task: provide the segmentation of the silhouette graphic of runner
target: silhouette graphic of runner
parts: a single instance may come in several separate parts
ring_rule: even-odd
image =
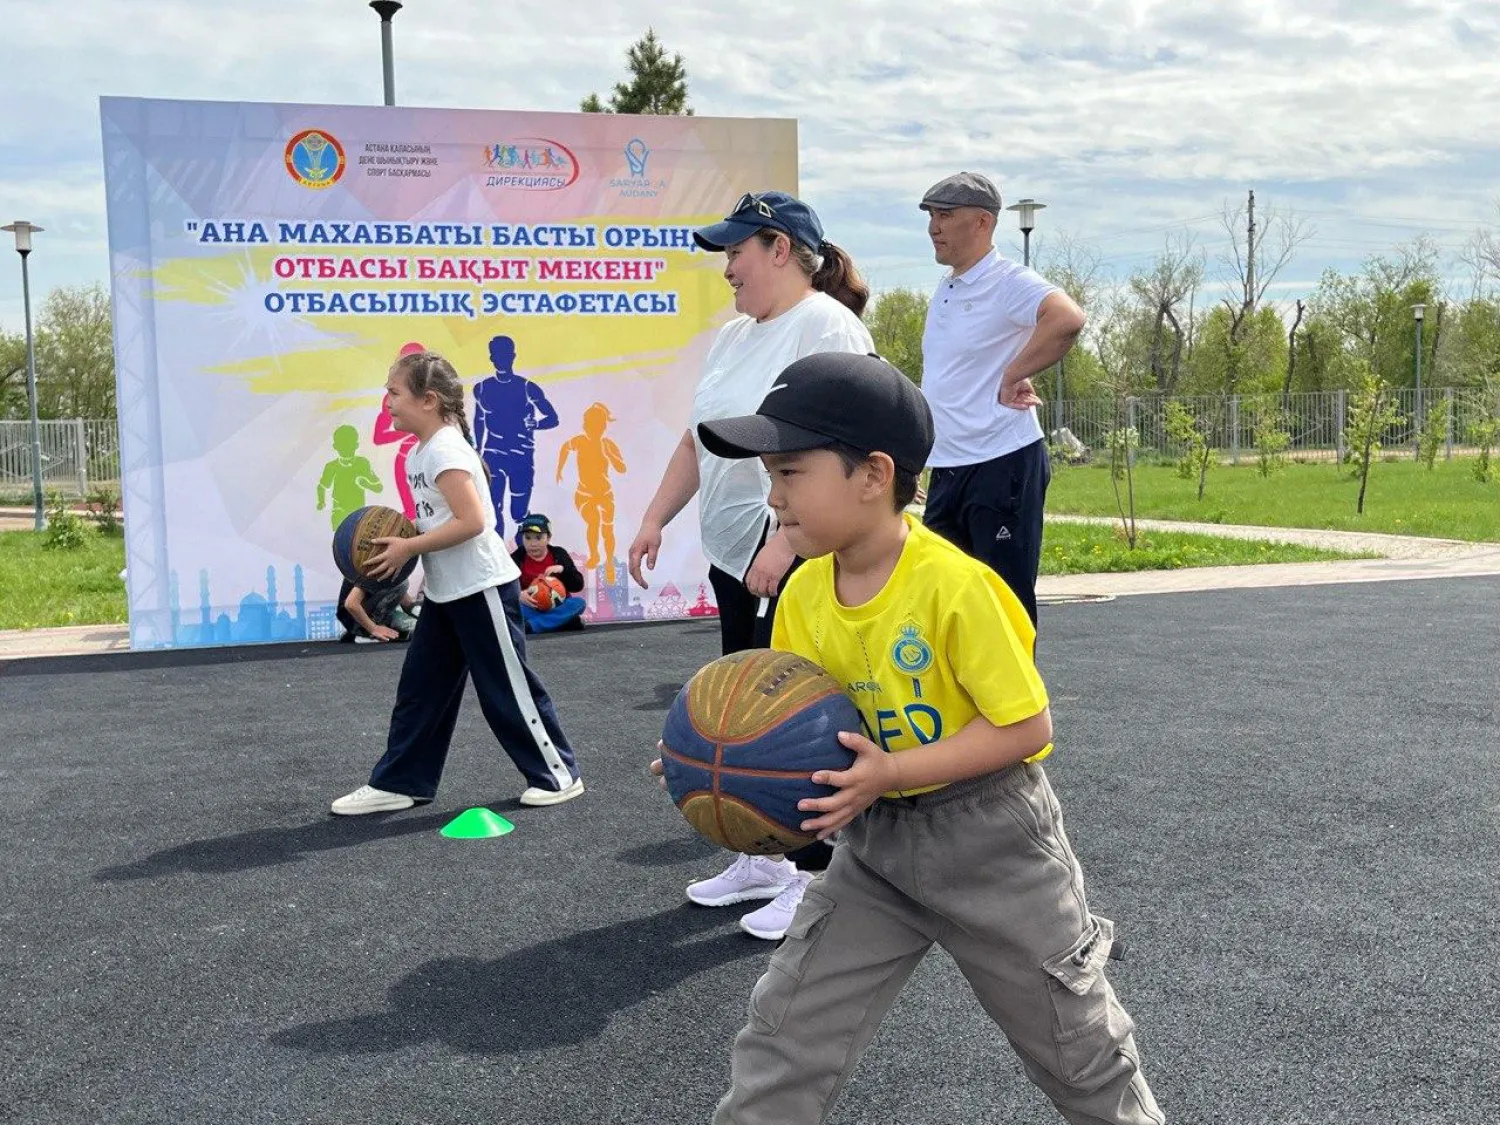
[[[492,501],[498,525],[504,528],[507,490],[510,496],[509,510],[512,521],[517,523],[528,513],[534,482],[534,431],[557,427],[559,416],[538,385],[514,373],[515,345],[510,336],[493,336],[489,347],[494,373],[474,385],[474,431],[476,447],[490,472]]]
[[[608,423],[614,420],[605,404],[596,402],[584,412],[583,432],[572,437],[563,445],[558,458],[556,481],[561,484],[569,454],[577,454],[578,487],[574,495],[575,506],[585,524],[589,555],[584,567],[590,571],[601,563],[600,547],[602,538],[606,582],[613,584],[615,577],[615,539],[614,526],[615,502],[609,475],[611,469],[620,474],[626,473],[626,465],[616,442],[604,436]]]

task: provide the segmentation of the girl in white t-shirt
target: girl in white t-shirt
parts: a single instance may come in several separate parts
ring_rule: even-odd
[[[870,293],[845,252],[824,239],[819,217],[805,203],[783,192],[771,191],[745,194],[723,221],[695,232],[700,248],[726,253],[725,277],[733,289],[737,316],[721,330],[710,349],[695,394],[690,423],[672,457],[629,552],[630,574],[645,589],[643,569],[653,570],[665,528],[696,494],[699,499],[700,537],[717,601],[723,654],[769,645],[777,594],[797,561],[768,508],[769,479],[758,460],[727,460],[708,453],[695,436],[701,421],[755,413],[780,372],[796,359],[819,352],[874,353],[873,340],[860,318]],[[688,886],[689,900],[712,907],[769,898],[773,900],[740,920],[747,933],[774,941],[783,937],[813,870],[827,866],[828,845],[818,843],[788,858],[740,856],[723,874]]]
[[[526,665],[517,568],[499,538],[493,506],[487,500],[487,473],[473,445],[464,407],[464,386],[451,364],[438,354],[427,352],[402,357],[390,371],[385,402],[393,428],[419,438],[404,467],[416,510],[416,538],[379,538],[383,550],[371,558],[370,573],[378,579],[395,574],[415,555],[422,555],[426,598],[403,664],[385,752],[366,785],[331,803],[334,814],[355,815],[408,808],[434,799],[468,678],[472,676],[482,710],[493,734],[529,783],[519,800],[525,805],[556,805],[584,792],[575,759],[543,683]]]

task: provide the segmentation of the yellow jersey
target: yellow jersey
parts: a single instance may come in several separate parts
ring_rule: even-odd
[[[837,601],[833,555],[807,561],[789,578],[776,610],[771,647],[812,660],[838,679],[859,710],[867,737],[890,753],[929,744],[959,731],[979,715],[998,727],[1035,717],[1049,705],[1046,690],[1031,655],[1036,632],[1023,606],[996,573],[907,515],[908,535],[896,567],[880,593],[863,605],[848,608]],[[942,785],[885,794],[893,798],[940,789]],[[1051,744],[1027,760],[1036,761],[1050,754]]]

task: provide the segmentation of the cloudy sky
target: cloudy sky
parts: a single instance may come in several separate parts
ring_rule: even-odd
[[[1224,241],[1220,213],[1255,188],[1258,208],[1294,212],[1314,233],[1280,280],[1278,298],[1307,291],[1325,266],[1350,268],[1423,232],[1450,254],[1454,283],[1462,285],[1457,253],[1478,225],[1500,225],[1500,4],[1446,0],[1060,0],[1049,4],[1004,0],[923,5],[882,0],[675,4],[615,0],[409,0],[396,20],[397,100],[410,105],[562,111],[622,77],[624,49],[649,26],[688,63],[691,101],[699,115],[796,117],[800,123],[802,192],[879,288],[937,281],[916,202],[927,185],[961,167],[990,173],[1006,197],[1044,200],[1037,238],[1061,231],[1091,247],[1117,279],[1153,258],[1167,237],[1194,237],[1213,259]],[[32,260],[34,289],[108,279],[97,97],[104,95],[351,104],[381,101],[378,18],[359,0],[2,0],[0,18],[8,40],[0,92],[0,213],[46,226]],[[0,327],[20,327],[20,273],[13,258],[0,271]],[[1021,256],[1006,214],[1002,250]]]

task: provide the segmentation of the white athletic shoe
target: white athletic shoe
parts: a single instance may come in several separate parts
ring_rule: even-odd
[[[798,874],[795,865],[784,858],[744,855],[740,855],[727,869],[718,875],[692,883],[686,889],[688,900],[704,906],[725,906],[753,900],[775,899]]]
[[[521,805],[534,807],[556,805],[570,800],[584,793],[584,785],[580,777],[562,790],[545,789],[538,787],[528,787],[519,798]]]
[[[795,915],[807,886],[812,880],[813,874],[805,872],[798,872],[773,901],[741,918],[739,924],[741,929],[753,936],[765,940],[778,941],[783,938]]]
[[[331,803],[330,810],[332,814],[349,816],[408,809],[416,804],[415,799],[407,795],[380,790],[367,784]]]

